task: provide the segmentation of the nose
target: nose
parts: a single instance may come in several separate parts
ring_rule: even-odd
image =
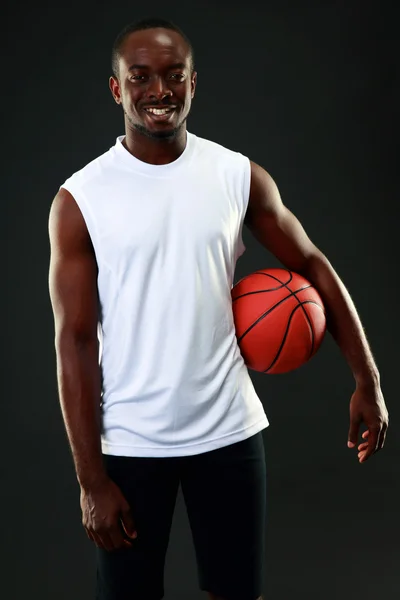
[[[165,80],[161,77],[154,76],[150,81],[147,91],[147,95],[151,98],[156,98],[157,100],[161,100],[166,97],[172,96],[172,91],[168,87]]]

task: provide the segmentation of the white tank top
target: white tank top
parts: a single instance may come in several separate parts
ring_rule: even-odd
[[[268,426],[268,421],[262,404],[256,393],[237,344],[232,313],[231,296],[236,261],[243,252],[242,228],[250,190],[250,162],[246,157],[188,132],[185,150],[177,160],[165,165],[154,165],[142,162],[129,153],[122,144],[123,136],[117,139],[115,146],[70,177],[62,186],[72,194],[82,213],[94,247],[98,268],[98,286],[101,309],[99,331],[102,378],[102,452],[112,455],[154,457],[193,455],[242,441]]]

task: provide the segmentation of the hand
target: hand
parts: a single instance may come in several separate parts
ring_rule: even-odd
[[[120,489],[110,478],[106,477],[104,480],[88,489],[81,487],[81,495],[80,500],[82,512],[82,523],[89,538],[96,543],[97,547],[110,551],[133,545],[126,537],[133,539],[137,538],[137,534],[130,508]]]
[[[366,386],[358,385],[351,399],[350,406],[350,426],[348,440],[348,448],[354,448],[358,441],[359,429],[362,422],[368,429],[361,435],[365,441],[358,445],[358,458],[360,463],[364,462],[373,454],[383,448],[386,436],[386,432],[388,427],[388,413],[380,386],[376,385]]]

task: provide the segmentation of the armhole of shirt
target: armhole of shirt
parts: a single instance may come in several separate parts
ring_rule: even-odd
[[[60,189],[64,189],[70,193],[73,197],[81,213],[84,220],[91,240],[94,248],[96,252],[96,245],[94,237],[94,221],[91,214],[86,202],[83,198],[78,185],[75,185],[71,178],[66,180],[66,182],[60,186]]]
[[[250,160],[246,157],[242,155],[242,159],[244,164],[243,172],[242,191],[242,207],[240,223],[239,230],[237,252],[236,260],[245,252],[246,248],[243,239],[243,231],[244,221],[248,206],[250,194],[251,174],[251,169]]]
[[[87,230],[93,246],[97,262],[98,264],[98,250],[94,234],[95,227],[94,224],[94,220],[88,208],[87,204],[83,198],[78,186],[73,184],[72,178],[66,180],[66,182],[60,186],[60,189],[65,189],[72,195],[80,211],[85,222]],[[97,326],[97,336],[99,343],[98,362],[101,364],[103,349],[103,334],[100,320]]]

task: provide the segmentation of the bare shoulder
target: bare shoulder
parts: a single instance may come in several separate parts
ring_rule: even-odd
[[[275,211],[282,205],[282,203],[278,188],[273,178],[263,167],[250,160],[251,171],[250,193],[248,207],[245,220],[248,225],[260,211],[264,213],[269,212],[273,213]]]
[[[88,230],[82,214],[73,196],[66,189],[61,189],[54,198],[51,206],[49,218],[49,234],[51,250],[49,274],[49,290],[55,319],[56,331],[64,330],[83,339],[95,339],[98,315],[97,279],[98,271],[94,250]]]
[[[52,250],[67,250],[72,247],[83,250],[86,248],[88,250],[92,247],[88,230],[85,221],[77,203],[71,193],[62,187],[54,198],[50,208],[49,221],[49,233]]]

